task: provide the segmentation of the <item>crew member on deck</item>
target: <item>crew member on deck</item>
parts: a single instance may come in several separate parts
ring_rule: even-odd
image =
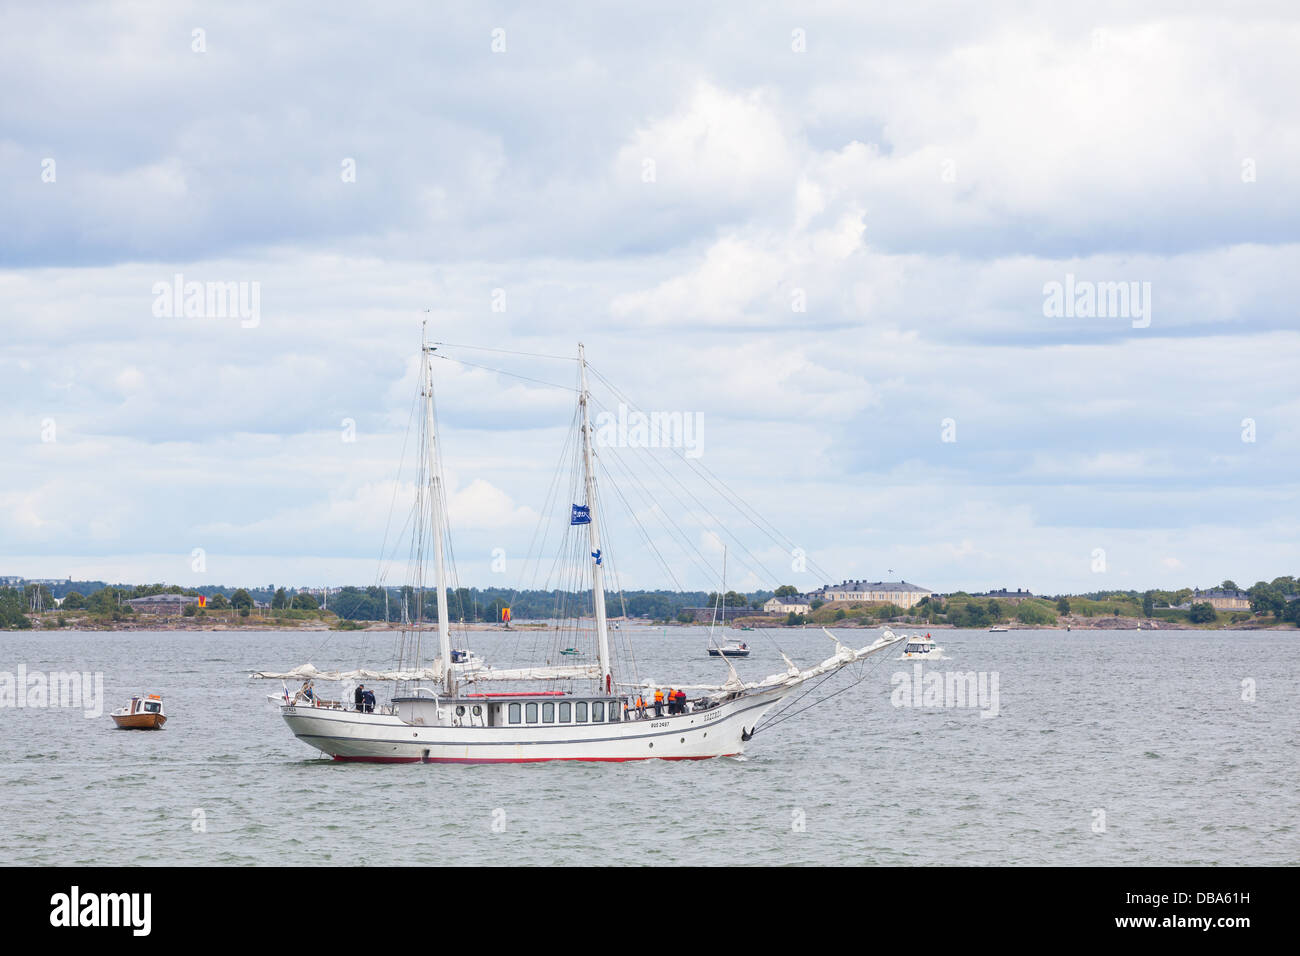
[[[364,684],[358,684],[354,696],[355,709],[359,712],[363,712],[365,704],[365,695]]]
[[[366,689],[363,696],[365,712],[370,713],[374,712],[376,701],[373,691]]]
[[[656,717],[663,717],[662,710],[664,696],[662,689],[656,688],[654,695],[654,708]]]

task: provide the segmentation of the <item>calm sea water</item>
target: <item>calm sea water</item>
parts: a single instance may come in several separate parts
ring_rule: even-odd
[[[107,711],[135,693],[163,692],[170,720],[163,733],[118,732],[107,715],[92,720],[71,709],[0,709],[0,856],[9,864],[577,864],[597,861],[630,864],[1295,864],[1300,861],[1297,728],[1300,644],[1294,632],[934,632],[947,657],[925,669],[997,673],[1000,715],[984,719],[979,709],[891,705],[891,675],[914,670],[890,652],[863,682],[750,741],[745,758],[704,761],[484,766],[334,764],[295,740],[264,697],[280,685],[246,679],[251,668],[383,666],[390,658],[392,636],[349,633],[0,633],[0,671],[103,671]],[[724,667],[704,657],[703,629],[628,629],[643,677],[717,682]],[[786,653],[804,665],[824,659],[833,647],[819,630],[774,632]],[[771,642],[754,632],[755,656],[737,666],[749,678],[783,669]],[[472,644],[491,661],[502,637],[479,633]],[[842,631],[859,646],[875,638],[873,631]],[[1243,681],[1254,682],[1254,700],[1244,700]]]

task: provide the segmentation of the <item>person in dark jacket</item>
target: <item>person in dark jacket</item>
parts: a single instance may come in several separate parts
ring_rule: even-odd
[[[376,699],[373,691],[368,689],[364,691],[365,712],[369,713],[373,713],[376,705]]]
[[[359,712],[364,711],[365,699],[365,695],[364,684],[358,684],[354,696],[354,701],[355,709]]]

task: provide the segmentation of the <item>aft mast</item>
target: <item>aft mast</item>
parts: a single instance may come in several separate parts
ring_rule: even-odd
[[[451,665],[451,655],[444,545],[445,517],[443,513],[443,493],[436,438],[431,356],[436,347],[426,344],[422,332],[423,392],[425,399],[425,426],[428,456],[428,492],[430,499],[436,574],[436,595],[438,616],[439,650],[443,671],[443,689],[448,696],[455,692],[455,682]]]
[[[583,455],[587,504],[590,518],[588,524],[590,555],[593,562],[593,600],[598,642],[598,658],[602,685],[606,693],[612,692],[612,677],[603,580],[603,559],[596,502],[596,491],[589,408],[589,403],[584,346],[578,343],[581,392],[579,401],[582,417]]]

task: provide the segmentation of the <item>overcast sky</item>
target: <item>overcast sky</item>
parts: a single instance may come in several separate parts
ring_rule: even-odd
[[[655,4],[602,13],[585,4],[66,4],[0,4],[0,559],[0,574],[182,583],[334,585],[375,582],[415,384],[421,319],[437,341],[569,356],[583,340],[592,365],[646,410],[687,411],[703,422],[699,460],[808,555],[810,570],[796,573],[788,549],[737,520],[733,587],[815,586],[830,577],[904,578],[938,590],[1024,587],[1044,592],[1243,583],[1299,572],[1300,393],[1297,388],[1300,201],[1300,17],[1291,4],[1108,3],[1046,5],[961,5]],[[517,585],[572,412],[572,393],[444,361],[435,369],[461,583]],[[681,542],[657,537],[669,575],[631,525],[611,514],[609,543],[625,587],[715,586]],[[182,282],[257,284],[254,318],[165,315],[156,288]],[[573,363],[451,349],[451,354],[545,382],[572,385]],[[1129,308],[1052,310],[1051,285],[1132,289]],[[689,543],[712,567],[729,532],[696,520]]]

